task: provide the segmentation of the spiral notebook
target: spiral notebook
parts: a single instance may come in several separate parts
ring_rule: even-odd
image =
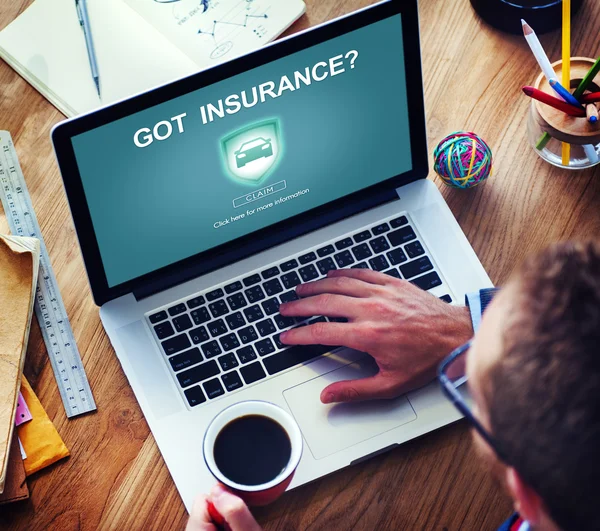
[[[301,0],[108,0],[88,0],[88,8],[100,76],[101,100],[98,95],[91,74],[83,31],[80,26],[74,0],[36,0],[21,15],[0,32],[0,56],[62,112],[68,117],[87,112],[181,77],[186,76],[253,50],[276,38],[305,12],[305,3]]]

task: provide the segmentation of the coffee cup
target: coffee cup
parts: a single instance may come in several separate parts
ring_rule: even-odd
[[[243,401],[235,404],[221,411],[211,422],[206,431],[203,443],[203,453],[207,467],[216,479],[249,505],[257,506],[269,504],[281,496],[291,482],[302,455],[303,441],[299,426],[290,414],[275,404],[263,401]]]

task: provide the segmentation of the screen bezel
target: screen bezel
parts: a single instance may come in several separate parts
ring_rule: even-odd
[[[53,129],[51,136],[82,252],[94,300],[98,305],[132,292],[139,298],[191,279],[342,219],[396,198],[396,188],[417,180],[426,178],[428,173],[427,152],[417,6],[417,0],[389,0],[273,43],[254,52],[95,111],[60,123]],[[401,14],[409,121],[411,139],[412,169],[381,182],[251,233],[115,286],[109,287],[71,140],[75,136],[127,116],[236,75],[392,16]]]

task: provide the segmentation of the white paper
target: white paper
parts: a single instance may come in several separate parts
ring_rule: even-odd
[[[28,9],[0,33],[0,55],[18,72],[67,116],[83,113],[198,71],[193,62],[120,0],[88,0],[88,9],[99,70],[102,99],[99,98],[92,78],[83,31],[79,23],[74,0],[36,0]]]
[[[21,456],[24,461],[27,457],[26,453],[22,444],[20,438],[17,437],[18,439]]]
[[[292,24],[306,10],[303,0],[178,0],[174,1],[156,0],[123,0],[189,57],[202,69],[210,67],[229,59],[252,51],[274,39]]]
[[[254,49],[281,33],[304,12],[304,3],[300,0],[181,0],[165,3],[149,0],[127,0],[133,9],[123,0],[88,0],[88,10],[100,77],[101,99],[98,95],[91,73],[83,31],[79,23],[74,0],[36,0],[25,12],[0,32],[0,56],[62,112],[69,117],[90,111],[185,76]],[[214,16],[223,22],[216,25],[213,36],[197,34],[195,22],[202,20],[202,28],[210,28],[208,18]],[[245,26],[227,24],[236,20],[246,20]],[[207,5],[208,10],[201,15],[199,6]],[[189,16],[190,10],[198,9],[196,16]],[[184,24],[178,24],[185,15],[189,20]]]

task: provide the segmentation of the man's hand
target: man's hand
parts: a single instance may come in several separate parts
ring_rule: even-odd
[[[228,528],[232,531],[261,531],[260,527],[253,517],[245,503],[238,497],[232,494],[221,485],[217,484],[211,491],[210,496],[200,495],[196,498],[186,527],[186,531],[216,531],[219,529],[211,519],[208,509],[208,502],[212,502],[216,510],[223,516]]]
[[[366,269],[343,269],[330,271],[325,279],[297,286],[296,291],[302,299],[281,305],[280,313],[285,316],[323,316],[348,318],[348,323],[318,323],[288,331],[281,335],[281,342],[292,345],[317,344],[336,346],[344,346],[369,353],[379,365],[379,372],[374,377],[333,383],[321,392],[322,403],[342,402],[381,398],[392,398],[428,383],[434,378],[438,363],[455,348],[472,337],[473,331],[468,308],[449,305],[406,281]]]

